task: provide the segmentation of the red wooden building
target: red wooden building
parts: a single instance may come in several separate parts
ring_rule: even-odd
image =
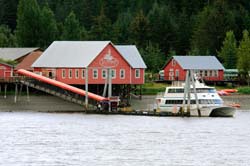
[[[88,84],[105,84],[107,73],[108,67],[112,72],[112,84],[130,84],[137,85],[144,84],[144,74],[146,66],[143,60],[136,47],[132,45],[126,46],[117,46],[113,45],[110,41],[56,41],[51,44],[37,60],[33,63],[34,71],[43,75],[57,80],[68,84],[83,85],[85,84],[86,77],[88,74]]]
[[[222,81],[224,77],[224,68],[223,66],[218,60],[215,56],[173,56],[165,65],[163,68],[164,72],[164,80],[174,81],[177,80],[184,81],[185,79],[187,69],[188,70],[194,70],[195,73],[200,77],[205,80],[214,81]]]
[[[13,76],[13,66],[5,63],[1,63],[0,61],[0,79],[7,79]]]

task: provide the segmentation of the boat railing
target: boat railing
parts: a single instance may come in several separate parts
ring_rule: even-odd
[[[184,81],[172,81],[172,86],[180,87],[184,86]]]
[[[156,96],[156,98],[160,98],[164,96],[165,92],[158,92]]]

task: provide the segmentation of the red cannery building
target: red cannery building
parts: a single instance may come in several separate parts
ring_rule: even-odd
[[[184,82],[185,78],[187,69],[188,70],[194,70],[195,73],[204,80],[211,81],[222,81],[224,77],[224,70],[225,70],[223,66],[218,60],[215,56],[173,56],[165,65],[163,68],[164,72],[164,80],[173,81],[179,80]]]
[[[50,45],[38,59],[34,62],[32,66],[35,72],[40,74],[54,79],[61,82],[74,85],[84,85],[87,75],[88,77],[88,84],[105,84],[107,76],[107,70],[110,69],[112,74],[112,84],[130,84],[137,85],[144,84],[144,74],[146,66],[142,58],[137,49],[134,45],[118,46],[113,45],[110,41],[55,41]]]

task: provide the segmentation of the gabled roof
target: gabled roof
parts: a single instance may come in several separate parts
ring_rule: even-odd
[[[0,58],[7,60],[16,60],[34,51],[40,49],[38,48],[0,48]]]
[[[202,70],[224,70],[224,67],[222,65],[215,56],[173,56],[173,59],[175,59],[183,69],[187,69]]]
[[[15,68],[15,70],[22,69],[29,70],[33,70],[33,68],[31,67],[35,60],[36,61],[38,59],[43,52],[41,51],[37,51],[33,52],[26,56],[22,61],[22,62],[19,63]]]
[[[0,64],[2,64],[6,66],[12,67],[14,66],[3,62],[0,62]]]
[[[83,67],[87,67],[97,56],[109,43],[112,43],[109,41],[54,41],[44,52],[33,64],[32,67]]]
[[[115,46],[117,50],[121,53],[125,60],[130,64],[132,68],[147,68],[138,50],[135,45],[117,45]]]
[[[134,68],[146,68],[146,66],[139,53],[136,47],[132,45],[126,46],[115,46],[109,41],[54,41],[44,52],[33,64],[32,67],[49,67],[53,68],[60,67],[64,67],[68,68],[75,67],[88,67],[91,62],[95,59],[108,44],[112,44],[115,48],[128,63]]]

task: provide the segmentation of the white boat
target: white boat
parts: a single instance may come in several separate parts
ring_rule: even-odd
[[[182,113],[187,114],[191,116],[199,116],[200,111],[200,116],[221,117],[231,117],[235,115],[236,108],[229,106],[224,105],[224,101],[222,99],[217,93],[216,89],[213,87],[207,86],[203,83],[197,80],[194,80],[194,84],[190,86],[190,91],[189,95],[186,95],[186,99],[184,102],[185,83],[180,83],[176,85],[170,87],[166,87],[165,93],[156,97],[156,112],[161,115],[161,114],[176,115],[181,115]],[[193,85],[196,89],[194,91]],[[189,100],[188,98],[187,96],[189,96]]]

